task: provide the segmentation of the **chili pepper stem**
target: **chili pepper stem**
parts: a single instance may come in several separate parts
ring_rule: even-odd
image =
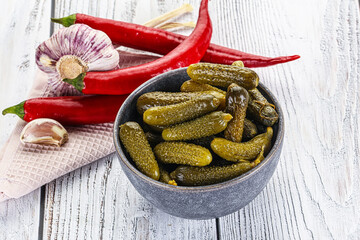
[[[18,104],[5,109],[2,112],[2,114],[5,115],[9,113],[11,114],[15,114],[19,116],[22,120],[24,118],[25,114],[24,107],[25,101],[22,102]]]
[[[76,78],[72,79],[63,79],[63,81],[75,87],[75,90],[76,88],[79,92],[83,92],[82,91],[84,87],[84,78],[86,74],[87,73],[83,73],[79,74]]]
[[[68,27],[74,24],[75,24],[76,18],[76,14],[73,14],[66,17],[60,18],[51,18],[51,21],[57,23],[61,24],[66,27]]]

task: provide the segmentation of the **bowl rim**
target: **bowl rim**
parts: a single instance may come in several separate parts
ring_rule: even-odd
[[[119,160],[125,163],[121,166],[126,166],[129,170],[139,177],[144,181],[148,182],[166,190],[184,192],[182,191],[191,192],[205,192],[232,186],[245,181],[257,173],[262,168],[269,164],[271,158],[273,158],[277,150],[280,148],[284,138],[284,124],[283,113],[280,104],[270,90],[261,83],[258,86],[267,93],[276,107],[277,112],[279,116],[277,137],[270,151],[262,162],[255,167],[242,175],[226,181],[214,184],[201,186],[176,186],[164,183],[153,179],[140,172],[127,158],[122,150],[119,135],[119,129],[121,117],[125,107],[130,102],[134,95],[136,95],[145,88],[152,84],[154,82],[161,78],[167,77],[170,75],[174,75],[187,69],[187,67],[184,67],[163,73],[154,77],[142,84],[137,88],[125,99],[116,116],[113,127],[113,138],[115,147]]]

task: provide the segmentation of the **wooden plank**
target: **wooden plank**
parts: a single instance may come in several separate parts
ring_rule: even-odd
[[[224,9],[213,16],[213,21],[223,18],[220,30],[224,36],[230,34],[234,36],[221,43],[231,47],[265,55],[273,55],[298,54],[302,56],[301,60],[291,63],[258,70],[262,82],[272,90],[282,104],[286,122],[285,142],[278,168],[266,189],[252,202],[237,213],[221,218],[219,222],[220,239],[360,239],[360,203],[359,130],[359,101],[360,57],[359,6],[356,0],[340,1],[264,1],[260,1],[246,1],[228,2],[224,5],[217,0],[217,7]]]
[[[137,193],[125,176],[116,157],[110,156],[72,172],[54,181],[47,185],[45,205],[44,238],[49,239],[84,239],[88,238],[97,239],[216,239],[216,220],[200,221],[194,221],[173,217],[158,210]],[[165,12],[180,6],[183,1],[137,1],[133,0],[111,1],[79,1],[56,1],[55,16],[59,17],[78,12],[104,17],[113,18],[124,21],[142,23]],[[195,8],[199,5],[199,1],[194,1]],[[185,16],[186,20],[191,16]],[[56,25],[55,29],[60,28]]]
[[[51,1],[39,0],[21,0],[17,1],[3,1],[0,10],[0,25],[0,109],[16,104],[26,99],[27,94],[32,84],[35,73],[37,68],[35,62],[35,49],[39,43],[47,38],[50,34],[50,25],[49,21],[51,9]],[[38,237],[40,210],[40,190],[37,190],[19,199],[9,200],[0,204],[0,239],[35,239]],[[15,116],[0,117],[0,145],[2,148],[9,137],[19,118]]]
[[[113,156],[109,156],[59,179],[48,185],[45,209],[45,216],[44,237],[51,239],[61,238],[70,239],[85,239],[91,236],[95,239],[154,239],[158,238],[171,239],[216,239],[216,233],[215,221],[194,221],[173,217],[158,210],[137,193],[123,173],[119,165],[118,159]]]

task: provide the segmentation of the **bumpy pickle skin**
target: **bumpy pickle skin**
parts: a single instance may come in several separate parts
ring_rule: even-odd
[[[195,166],[205,166],[210,164],[212,160],[212,156],[209,150],[203,147],[193,144],[181,142],[164,142],[159,144],[154,148],[154,152],[157,159],[161,162],[167,164],[181,164]]]
[[[278,120],[278,115],[273,105],[268,102],[266,98],[262,95],[258,89],[248,90],[250,98],[247,111],[248,115],[252,117],[255,120],[266,126],[273,126]]]
[[[220,104],[217,110],[224,110],[225,108],[225,104],[226,92],[218,88],[212,86],[208,84],[199,83],[190,79],[182,84],[181,89],[182,92],[190,92],[205,93],[214,95],[214,96],[220,100]]]
[[[191,99],[198,95],[199,94],[188,92],[190,93],[182,92],[150,92],[142,95],[138,98],[137,103],[137,110],[141,115],[148,109],[152,107],[159,106],[164,106],[179,103],[190,100]]]
[[[119,137],[125,148],[134,162],[136,166],[141,172],[155,180],[159,180],[160,174],[159,167],[149,143],[147,140],[144,132],[139,124],[135,122],[126,122],[120,126],[120,130]]]
[[[185,166],[181,166],[177,167],[174,171],[170,173],[170,177],[174,179],[179,185],[192,186],[196,186],[209,185],[219,183],[237,177],[253,168],[254,163],[248,162],[240,162],[229,165],[223,166],[199,167]]]
[[[191,140],[210,136],[224,131],[227,126],[229,121],[233,118],[230,114],[221,111],[217,111],[206,115],[187,122],[182,123],[163,130],[162,134],[162,138],[167,141]]]
[[[243,134],[244,128],[244,122],[249,99],[249,95],[246,89],[241,87],[236,84],[231,84],[228,88],[226,96],[226,105],[225,112],[230,113],[234,118],[228,123],[227,127],[224,132],[225,138],[231,141],[236,142],[241,142]]]
[[[197,82],[193,80],[187,80],[189,81],[185,81],[181,86],[180,91],[183,92],[191,92],[210,91],[215,91],[220,93],[224,95],[226,95],[226,91],[224,91],[220,89],[215,87],[208,84],[202,83]]]
[[[258,86],[259,78],[257,74],[253,70],[246,68],[242,68],[235,66],[224,65],[220,64],[202,63],[198,63],[196,64],[192,64],[188,67],[187,72],[190,78],[196,82],[209,84],[215,86],[224,87],[228,87],[231,83],[235,83],[243,87],[248,90],[256,88]]]
[[[137,101],[137,110],[141,116],[147,109],[153,107],[170,105],[179,103],[190,100],[199,96],[203,94],[210,94],[214,96],[220,100],[220,105],[217,110],[223,110],[225,107],[225,98],[226,92],[214,87],[208,85],[213,88],[213,90],[209,89],[209,90],[194,91],[184,92],[152,92],[146,93],[140,96]]]
[[[249,140],[256,136],[258,134],[258,130],[255,124],[246,118],[245,117],[244,123],[243,140]]]
[[[198,92],[196,93],[203,94],[208,94],[212,95],[218,99],[219,101],[220,102],[218,107],[217,110],[221,111],[225,109],[225,107],[226,95],[221,93],[217,91],[201,91],[203,92]]]
[[[143,115],[143,121],[150,125],[155,125],[166,126],[176,124],[190,120],[199,117],[208,113],[216,110],[220,103],[220,101],[212,95],[208,94],[202,94],[202,95],[187,101],[180,103],[165,106],[153,107],[146,110]]]
[[[255,160],[251,162],[244,160],[240,162],[229,165],[219,166],[208,166],[202,167],[184,166],[180,166],[176,168],[173,172],[171,172],[169,177],[173,179],[181,185],[190,186],[198,186],[209,185],[218,183],[226,181],[237,177],[243,174],[252,169],[265,159],[264,158],[265,145],[263,145],[260,152]]]
[[[263,146],[266,154],[271,146],[271,141],[273,134],[273,130],[271,127],[267,127],[267,132],[258,135],[249,141],[241,143],[237,143],[227,140],[223,138],[215,138],[211,143],[211,148],[217,155],[226,160],[236,162],[243,160],[251,160],[256,158],[261,151]]]

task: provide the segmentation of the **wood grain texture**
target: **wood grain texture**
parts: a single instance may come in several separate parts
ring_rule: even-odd
[[[115,156],[111,155],[79,170],[60,178],[52,183],[48,184],[45,208],[44,238],[49,239],[216,239],[216,230],[215,221],[192,221],[173,217],[158,210],[137,193],[121,170],[119,162]]]
[[[43,239],[216,239],[216,220],[200,221],[194,221],[173,217],[158,210],[137,193],[122,171],[117,158],[113,155],[77,170],[48,184],[46,190],[44,232]],[[83,1],[56,1],[55,18],[78,12],[104,17],[113,18],[124,21],[142,23],[165,12],[173,9],[181,5],[181,1],[158,2],[154,1],[136,1],[132,0],[120,1]],[[56,25],[55,29],[60,28]],[[195,6],[200,3],[196,2]]]
[[[40,42],[49,37],[50,31],[50,26],[49,21],[51,10],[51,2],[43,0],[20,0],[16,1],[3,1],[0,10],[0,110],[25,100],[34,78],[36,70],[35,59],[35,48]],[[19,199],[11,200],[0,204],[0,239],[35,239],[38,237],[40,204],[40,190],[37,190]],[[0,116],[0,147],[4,145],[19,118],[13,115]]]
[[[249,205],[237,213],[219,219],[221,239],[232,239],[236,238],[247,239],[360,239],[360,200],[359,134],[359,104],[360,56],[359,7],[357,1],[306,1],[244,1],[240,3],[227,2],[213,20],[221,19],[220,15],[229,17],[220,29],[222,35],[233,34],[221,44],[247,51],[271,56],[290,54],[298,54],[303,57],[295,62],[257,70],[263,83],[271,89],[283,107],[286,127],[284,148],[277,171],[264,191]]]
[[[267,186],[254,201],[240,211],[216,220],[200,221],[186,220],[170,216],[156,209],[137,193],[123,173],[115,156],[111,155],[66,175],[48,184],[46,188],[43,235],[44,239],[292,239],[360,239],[360,164],[358,159],[360,140],[359,134],[360,124],[358,117],[360,100],[360,14],[358,0],[293,0],[289,1],[273,0],[239,1],[211,0],[209,6],[214,28],[212,42],[252,53],[268,56],[299,54],[303,58],[294,62],[256,70],[264,84],[272,90],[282,105],[285,117],[285,142],[278,168]],[[36,67],[32,57],[36,46],[49,35],[50,0],[19,1],[7,1],[0,9],[0,44],[0,109],[22,101],[30,87]],[[184,1],[176,0],[73,0],[56,0],[55,16],[59,17],[78,12],[142,24],[152,18],[181,5]],[[19,199],[0,204],[0,239],[36,239],[38,235],[40,204],[39,190]],[[0,117],[0,147],[4,144],[16,121],[16,117]],[[180,18],[181,21],[197,20],[197,10]],[[198,8],[200,0],[191,0],[194,10]],[[190,30],[178,31],[189,35]]]

